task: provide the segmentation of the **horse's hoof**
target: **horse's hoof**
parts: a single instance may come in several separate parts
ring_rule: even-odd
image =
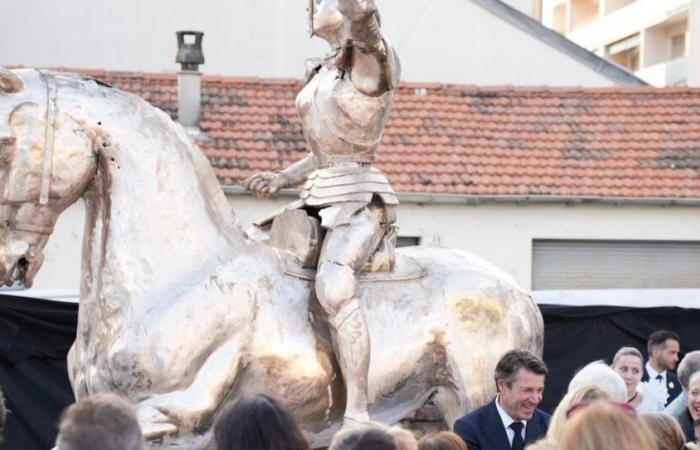
[[[167,435],[175,434],[177,432],[177,428],[175,425],[168,423],[140,423],[141,427],[144,437],[148,440],[153,440],[161,438]]]
[[[149,440],[157,439],[169,434],[175,434],[178,430],[177,426],[171,423],[168,417],[152,406],[142,405],[137,410],[137,415],[144,437]]]

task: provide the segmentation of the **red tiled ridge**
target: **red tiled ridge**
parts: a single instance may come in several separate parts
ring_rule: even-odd
[[[541,196],[700,199],[700,88],[619,88],[483,87],[429,83],[401,83],[379,152],[377,166],[386,173],[397,192],[491,196]],[[307,150],[295,108],[295,97],[301,86],[299,80],[281,80],[204,76],[202,91],[203,104],[201,128],[208,138],[198,143],[210,160],[221,183],[231,185],[258,171],[278,171],[306,155]],[[177,83],[175,75],[92,71],[88,73],[117,87],[137,94],[176,117]]]

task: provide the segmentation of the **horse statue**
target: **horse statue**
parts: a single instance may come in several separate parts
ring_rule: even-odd
[[[82,75],[24,69],[0,71],[0,278],[6,284],[21,282],[29,287],[43,261],[42,252],[58,216],[81,197],[86,206],[77,337],[68,357],[69,376],[77,399],[106,390],[125,395],[137,405],[139,420],[148,438],[162,438],[161,447],[204,449],[211,444],[211,424],[224,403],[235,397],[263,392],[279,397],[291,408],[314,446],[326,445],[341,423],[345,404],[345,388],[339,372],[326,317],[313,292],[314,271],[301,269],[292,255],[251,238],[239,225],[207,160],[180,125],[141,98]],[[489,402],[494,392],[493,370],[499,357],[510,348],[523,348],[542,355],[543,320],[531,297],[505,272],[477,257],[458,250],[423,247],[398,248],[393,272],[362,274],[359,288],[372,346],[368,391],[371,419],[394,424],[431,399],[450,425],[463,413]]]

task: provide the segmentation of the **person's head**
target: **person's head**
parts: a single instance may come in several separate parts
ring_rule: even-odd
[[[333,45],[338,43],[342,40],[341,36],[343,32],[343,17],[338,9],[336,0],[309,0],[309,9],[310,31],[312,36],[317,36],[327,41]]]
[[[647,348],[651,364],[657,370],[662,371],[676,368],[679,359],[680,345],[680,338],[678,334],[674,332],[665,330],[660,330],[651,334],[648,339]]]
[[[681,385],[684,391],[688,393],[688,386],[691,375],[696,372],[700,372],[700,349],[686,354],[678,366],[677,374]]]
[[[403,428],[397,426],[393,426],[387,431],[393,436],[396,446],[397,450],[418,450],[416,438],[413,433]]]
[[[640,351],[633,347],[622,347],[615,355],[613,359],[612,366],[613,370],[621,376],[626,385],[628,399],[634,395],[643,375],[643,357]]]
[[[254,397],[244,397],[234,402],[229,403],[224,407],[214,423],[214,437],[218,450],[309,450],[309,446],[295,419],[287,407],[277,400],[266,395],[258,395]]]
[[[559,450],[555,442],[547,438],[545,438],[527,446],[527,450]]]
[[[0,447],[2,446],[4,438],[4,433],[6,418],[7,413],[4,401],[4,397],[1,389],[0,391]]]
[[[542,399],[546,376],[548,372],[547,366],[539,357],[525,350],[511,350],[501,357],[497,364],[494,376],[499,396],[499,404],[513,420],[530,420]]]
[[[647,412],[640,415],[640,419],[644,423],[655,439],[658,450],[678,450],[682,448],[685,442],[685,436],[682,429],[677,421],[671,416],[662,412]]]
[[[107,393],[93,395],[72,405],[65,410],[61,417],[56,445],[57,450],[141,450],[145,448],[142,433],[131,404],[115,394]]]
[[[562,433],[567,420],[567,414],[570,408],[574,405],[583,402],[589,402],[599,400],[611,400],[612,396],[608,391],[593,385],[585,385],[568,392],[562,399],[553,413],[547,433],[547,439],[552,442],[558,442],[561,438]]]
[[[580,387],[589,385],[593,385],[607,391],[610,395],[612,400],[622,402],[626,402],[628,398],[626,385],[622,377],[609,366],[602,361],[596,361],[586,365],[574,375],[568,386],[568,392],[574,391]]]
[[[688,408],[691,415],[694,420],[700,418],[700,372],[696,372],[689,378],[688,395]]]
[[[368,422],[351,427],[341,429],[333,438],[328,450],[398,450],[396,440],[387,427],[381,424],[372,422]]]
[[[633,409],[627,405],[599,401],[591,403],[572,414],[563,431],[561,439],[557,444],[559,448],[569,450],[599,450],[604,449],[627,450],[656,450],[654,439],[646,428],[636,416]]]
[[[460,436],[451,432],[443,431],[441,432],[428,434],[422,437],[418,442],[418,450],[467,450],[467,446]]]

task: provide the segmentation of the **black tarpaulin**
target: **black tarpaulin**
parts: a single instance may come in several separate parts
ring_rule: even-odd
[[[66,355],[75,337],[77,320],[77,304],[0,295],[0,384],[5,395],[8,414],[3,450],[46,450],[52,448],[55,440],[57,421],[61,411],[74,400],[66,369]]]
[[[700,309],[689,309],[673,307],[635,308],[608,306],[595,306],[579,307],[548,305],[540,305],[545,323],[545,334],[544,359],[550,370],[546,385],[545,395],[541,408],[551,413],[565,392],[570,380],[578,369],[590,362],[602,359],[609,363],[617,350],[624,346],[634,346],[646,355],[646,339],[654,330],[665,329],[674,331],[680,334],[682,353],[689,351],[700,349]]]

